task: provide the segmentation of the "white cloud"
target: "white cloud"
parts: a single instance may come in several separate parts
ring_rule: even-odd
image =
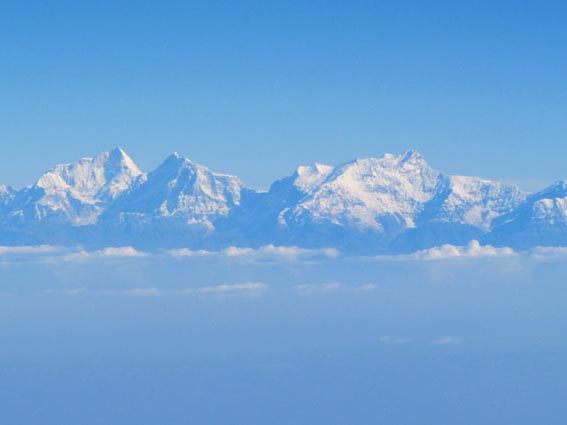
[[[257,252],[258,252],[251,248],[229,247],[222,251],[225,255],[229,257],[246,256],[253,254]]]
[[[68,261],[77,261],[106,258],[133,258],[146,256],[149,254],[141,252],[130,246],[124,247],[109,247],[96,251],[80,251],[67,254],[63,256],[63,260]]]
[[[430,261],[451,259],[468,258],[507,257],[519,255],[512,248],[506,247],[496,247],[489,245],[481,245],[478,241],[474,240],[464,246],[457,246],[448,244],[415,252],[415,253],[403,255],[386,255],[373,257],[378,260],[407,260]]]
[[[121,259],[166,256],[179,259],[188,258],[206,258],[255,263],[267,263],[332,260],[340,256],[340,252],[332,248],[320,249],[310,249],[293,246],[284,246],[266,245],[258,248],[240,247],[230,247],[219,251],[193,250],[185,248],[168,250],[160,253],[149,253],[139,251],[132,246],[114,247],[107,247],[96,251],[78,250],[48,245],[39,245],[35,246],[0,246],[0,257],[4,257],[0,267],[8,268],[12,262],[29,257],[33,258],[37,257],[40,262],[73,261],[83,261],[99,259]],[[524,264],[528,265],[538,262],[560,262],[567,261],[567,247],[536,247],[527,251],[518,252],[508,247],[497,247],[489,245],[482,245],[477,241],[472,241],[463,247],[449,244],[418,251],[410,254],[396,255],[381,255],[370,258],[377,261],[436,261],[466,259],[505,258],[519,258],[527,260]]]
[[[197,295],[220,294],[236,294],[257,293],[262,292],[268,289],[268,285],[261,283],[242,283],[238,284],[221,284],[213,286],[207,286],[203,287],[182,289],[177,293],[184,295]]]
[[[145,256],[146,254],[137,250],[130,246],[125,247],[109,247],[104,249],[100,252],[102,256],[109,257],[138,257]]]
[[[294,246],[284,246],[266,245],[256,249],[246,248],[230,247],[222,251],[227,257],[240,257],[261,260],[272,260],[295,261],[301,259],[318,258],[316,257],[329,258],[335,258],[339,256],[339,252],[337,250],[328,248],[322,249],[311,249],[301,248]]]
[[[103,296],[124,296],[141,297],[156,296],[162,294],[162,292],[155,288],[134,288],[115,290],[95,290],[82,287],[77,288],[63,289],[46,289],[42,291],[45,294],[67,295],[72,296],[88,295]]]
[[[178,258],[188,257],[211,256],[216,256],[237,259],[245,261],[295,261],[321,258],[326,259],[336,258],[341,254],[338,250],[330,248],[314,249],[301,248],[294,246],[284,246],[266,245],[258,248],[240,247],[232,246],[219,251],[193,250],[185,248],[165,251],[168,255]]]
[[[132,288],[122,289],[91,289],[84,287],[65,289],[46,289],[41,292],[44,294],[62,295],[73,296],[89,295],[96,296],[117,296],[140,297],[171,296],[202,295],[257,295],[267,290],[269,286],[262,283],[251,283],[227,284],[223,284],[191,288],[177,289],[160,289],[153,287]]]
[[[49,245],[39,245],[35,246],[0,246],[0,255],[11,254],[41,254],[52,253],[56,252],[61,251],[61,248]]]
[[[161,293],[158,289],[154,288],[131,288],[133,289],[129,289],[122,291],[123,294],[127,296],[140,297],[148,297],[157,296],[161,294]]]
[[[298,293],[303,294],[322,294],[336,292],[340,291],[349,292],[363,292],[370,291],[374,290],[376,286],[374,284],[352,285],[345,285],[341,283],[335,282],[326,283],[304,284],[295,285],[294,288]]]
[[[210,251],[204,250],[191,250],[186,248],[182,248],[180,249],[174,249],[166,251],[167,254],[173,257],[179,257],[177,258],[185,257],[204,256],[213,255],[214,253]]]

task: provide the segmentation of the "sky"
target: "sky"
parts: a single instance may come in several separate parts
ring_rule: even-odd
[[[73,161],[118,146],[125,148],[144,170],[152,169],[174,150],[217,171],[236,174],[252,187],[265,188],[274,179],[290,174],[299,165],[316,161],[335,164],[356,158],[417,148],[435,168],[449,173],[475,175],[513,182],[532,191],[567,176],[564,158],[567,153],[567,4],[563,1],[532,2],[510,1],[451,2],[305,1],[266,2],[262,1],[22,1],[5,0],[0,3],[0,184],[27,185],[56,163]]]

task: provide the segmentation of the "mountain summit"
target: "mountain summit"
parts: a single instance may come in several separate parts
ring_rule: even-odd
[[[146,178],[138,184],[110,210],[112,214],[128,215],[146,219],[157,218],[169,218],[183,221],[189,224],[202,224],[208,227],[213,227],[214,221],[221,217],[228,215],[231,209],[239,205],[243,185],[237,177],[216,173],[201,165],[197,164],[186,158],[174,153],[167,158],[158,168],[147,174]]]
[[[170,155],[154,170],[146,174],[140,170],[123,149],[117,148],[94,157],[56,166],[41,176],[37,182],[20,190],[0,185],[0,245],[31,243],[81,244],[86,246],[131,245],[157,249],[167,247],[220,248],[232,245],[253,246],[268,244],[314,247],[335,247],[347,252],[404,252],[449,243],[466,243],[476,239],[498,245],[525,247],[536,245],[567,245],[567,183],[559,182],[538,193],[528,194],[513,186],[475,177],[452,176],[433,169],[417,151],[409,150],[399,155],[387,154],[377,158],[360,158],[334,167],[318,163],[298,167],[294,173],[273,183],[267,192],[246,188],[237,177],[216,172],[177,154]]]
[[[84,158],[74,163],[57,165],[52,169],[43,174],[36,183],[16,193],[13,200],[8,204],[4,215],[9,220],[15,220],[21,223],[48,221],[77,226],[95,224],[99,215],[109,206],[109,204],[130,188],[134,182],[143,174],[130,157],[122,149],[118,148],[104,153],[92,158]]]

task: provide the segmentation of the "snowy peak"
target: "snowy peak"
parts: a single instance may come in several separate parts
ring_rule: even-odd
[[[423,158],[415,151],[408,151],[400,155],[386,154],[379,158],[360,158],[336,168],[333,174],[328,181],[345,189],[349,189],[354,193],[372,192],[382,196],[386,202],[388,196],[398,196],[410,202],[424,202],[430,199],[438,183],[439,172],[431,168]]]
[[[567,181],[559,181],[541,191],[527,197],[526,202],[514,212],[510,221],[536,223],[548,225],[563,225],[567,224]]]
[[[475,177],[447,176],[432,168],[416,150],[409,150],[401,154],[386,154],[378,158],[360,158],[335,167],[300,167],[294,176],[295,185],[303,189],[305,195],[295,205],[284,209],[279,216],[280,224],[291,225],[313,223],[355,227],[362,229],[373,229],[383,233],[413,228],[427,222],[450,223],[474,227],[484,232],[489,231],[494,219],[508,213],[525,201],[527,195],[518,188]],[[308,183],[299,184],[303,180]]]
[[[118,148],[103,153],[93,158],[84,158],[74,163],[57,165],[52,169],[44,174],[35,184],[19,192],[10,206],[9,215],[18,219],[38,221],[47,220],[79,226],[96,223],[99,216],[108,204],[130,189],[135,181],[143,174],[129,156],[122,149]]]
[[[16,191],[12,188],[8,186],[4,185],[0,185],[0,207],[3,207],[10,203],[14,198],[15,197]]]
[[[35,185],[39,188],[45,189],[48,193],[57,191],[68,192],[74,197],[89,203],[114,199],[131,186],[133,182],[142,172],[128,155],[120,148],[103,153],[93,158],[84,158],[72,164],[61,164],[56,166],[41,177]]]
[[[334,168],[326,164],[315,163],[309,166],[299,166],[294,174],[293,178],[294,182],[293,183],[296,188],[302,192],[306,193],[323,183],[324,180],[330,175]]]
[[[567,246],[567,182],[560,181],[539,192],[527,196],[524,202],[508,214],[504,215],[494,222],[489,237],[489,242],[524,248],[536,246]]]
[[[535,200],[544,199],[561,199],[567,197],[567,181],[558,181],[541,191],[534,194],[530,198]]]
[[[207,168],[175,153],[166,158],[164,162],[155,170],[149,173],[144,181],[122,200],[118,213],[123,214],[141,214],[154,217],[173,217],[182,219],[189,223],[205,224],[209,227],[214,219],[227,215],[231,208],[239,204],[243,185],[237,177],[213,172]]]
[[[450,176],[448,182],[448,188],[445,199],[435,220],[470,225],[488,231],[496,218],[509,213],[525,201],[527,194],[514,185],[506,185],[477,177],[459,176]]]
[[[242,188],[242,184],[238,178],[230,175],[213,172],[208,168],[199,164],[195,163],[188,158],[179,156],[176,152],[167,158],[157,169],[148,175],[148,185],[152,183],[159,183],[166,184],[173,192],[198,193],[214,197],[223,189],[231,191],[238,191]]]
[[[296,222],[324,222],[340,226],[353,225],[357,227],[365,227],[383,231],[387,228],[398,228],[413,227],[416,214],[423,208],[423,204],[433,198],[439,179],[440,173],[432,169],[416,151],[408,151],[400,155],[387,154],[379,158],[360,158],[337,167],[326,175],[316,187],[311,189],[311,193],[294,208],[284,211],[280,219],[281,223],[292,224]]]
[[[230,245],[271,244],[328,247],[350,250],[390,252],[424,248],[450,243],[465,243],[476,239],[496,245],[507,244],[518,247],[541,245],[567,245],[567,181],[560,181],[535,194],[528,194],[515,187],[476,177],[446,175],[432,168],[416,150],[409,150],[400,154],[388,154],[375,158],[359,158],[335,167],[318,163],[298,167],[293,174],[274,182],[267,193],[246,189],[237,177],[216,172],[176,153],[169,156],[152,172],[145,175],[122,149],[118,148],[69,164],[60,164],[44,174],[36,183],[18,191],[0,185],[0,237],[13,239],[0,241],[4,243],[82,243],[145,244],[154,248],[171,245],[204,248],[209,243],[222,248]]]

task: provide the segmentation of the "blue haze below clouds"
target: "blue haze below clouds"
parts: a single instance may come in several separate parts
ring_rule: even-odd
[[[566,30],[567,7],[563,1],[533,2],[417,2],[394,3],[361,1],[265,2],[97,1],[7,1],[0,4],[0,113],[3,118],[0,127],[0,183],[22,186],[53,165],[122,145],[148,170],[158,165],[154,161],[176,150],[214,169],[241,176],[248,185],[265,188],[275,178],[288,174],[300,163],[320,161],[336,164],[357,157],[376,156],[415,147],[430,159],[433,166],[447,172],[481,176],[514,182],[526,189],[538,189],[551,181],[567,177],[562,159],[567,152]]]
[[[233,259],[148,257],[75,261],[41,261],[31,258],[14,261],[3,256],[0,295],[0,393],[3,422],[23,424],[217,424],[457,424],[563,424],[567,418],[564,377],[567,357],[564,263],[557,261],[531,263],[523,258],[461,259],[450,261],[374,261],[350,258],[310,261],[250,262]],[[240,284],[254,281],[268,286],[263,292],[180,294],[181,289]],[[374,288],[361,289],[371,282]]]

